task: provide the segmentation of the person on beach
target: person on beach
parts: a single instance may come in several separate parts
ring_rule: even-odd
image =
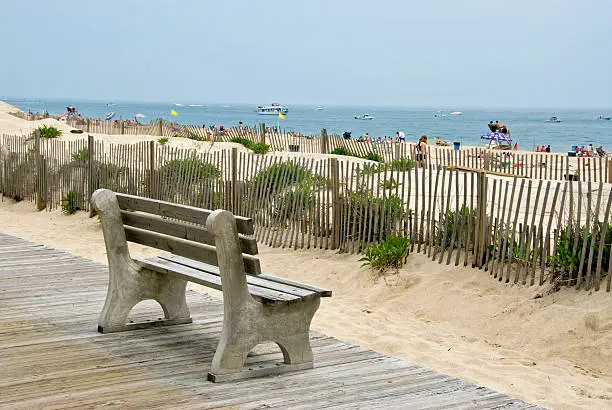
[[[406,138],[405,133],[401,131],[397,131],[396,134],[398,141],[403,142],[407,139]]]
[[[489,128],[491,132],[496,132],[496,127],[492,120],[491,120],[488,125]]]
[[[428,137],[426,135],[422,135],[419,139],[419,140],[416,146],[416,160],[419,167],[423,167],[424,162],[426,158],[427,152]]]
[[[548,146],[545,148],[545,152],[549,153],[551,152],[551,148],[550,145],[546,145]]]

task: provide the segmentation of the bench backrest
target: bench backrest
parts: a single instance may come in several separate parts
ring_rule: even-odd
[[[218,266],[215,238],[212,232],[205,229],[206,220],[213,211],[204,209],[136,196],[116,193],[116,197],[120,208],[125,234],[128,241],[171,252],[178,255],[213,265]],[[258,255],[258,250],[256,240],[246,236],[254,233],[252,218],[234,216],[238,233],[246,274],[259,275],[261,271],[259,259],[253,255]]]

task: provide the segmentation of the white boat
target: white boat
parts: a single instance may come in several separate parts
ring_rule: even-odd
[[[374,117],[367,113],[365,113],[359,116],[354,116],[354,119],[363,120],[370,120],[374,119]]]
[[[316,110],[322,110],[325,108],[318,106],[320,107],[316,107]]]
[[[612,117],[610,117],[601,115],[596,119],[601,120],[612,120]]]
[[[554,116],[551,117],[547,120],[545,121],[547,122],[560,123],[561,121],[558,117]]]
[[[462,115],[462,112],[458,111],[454,111],[456,112],[451,112],[450,115],[459,116],[457,115]]]
[[[284,115],[288,113],[288,109],[285,107],[277,103],[272,103],[271,105],[263,106],[261,106],[261,105],[257,107],[258,111],[256,112],[260,115],[278,115],[279,113]]]

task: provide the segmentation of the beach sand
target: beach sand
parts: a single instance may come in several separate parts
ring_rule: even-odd
[[[362,267],[358,255],[339,254],[333,251],[276,249],[259,245],[264,272],[331,289],[335,296],[323,300],[311,328],[325,334],[464,379],[546,407],[564,409],[595,409],[612,408],[612,294],[603,291],[590,292],[567,289],[548,294],[546,287],[531,287],[503,284],[478,269],[440,265],[419,254],[411,254],[405,267],[397,273],[381,277]],[[36,212],[33,204],[4,198],[0,203],[0,231],[107,264],[100,223],[83,212],[68,217],[57,211]],[[24,121],[5,114],[7,108],[0,103],[0,133],[15,134],[28,131]],[[157,254],[156,250],[131,245],[132,256],[139,257]],[[218,292],[192,285],[195,289],[218,296]],[[143,137],[115,136],[119,142]]]

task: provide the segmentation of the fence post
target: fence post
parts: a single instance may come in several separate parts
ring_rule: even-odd
[[[120,125],[120,134],[123,135],[124,135],[125,128],[123,120],[121,120]]]
[[[487,222],[487,203],[488,185],[487,176],[485,171],[478,171],[477,207],[478,227],[476,234],[475,248],[476,256],[475,260],[478,267],[482,267],[486,241],[488,236]]]
[[[606,182],[608,183],[612,183],[612,159],[608,159],[607,162],[607,167],[608,173],[607,178],[608,178]]]
[[[395,159],[398,160],[401,158],[401,143],[399,142],[398,141],[395,145]]]
[[[484,167],[483,168],[488,171],[491,170],[491,153],[487,152],[489,151],[484,151],[483,154],[484,163]]]
[[[332,193],[332,244],[331,249],[338,249],[340,242],[340,231],[342,223],[341,218],[340,189],[339,167],[338,158],[331,158],[329,163],[330,169]]]
[[[238,207],[237,206],[237,174],[238,166],[237,168],[238,160],[238,152],[236,147],[233,147],[231,153],[231,200],[232,212],[235,213]]]
[[[88,169],[88,191],[87,202],[89,205],[90,217],[94,216],[95,212],[93,208],[90,203],[91,196],[95,190],[95,168],[93,158],[94,160],[94,138],[92,135],[88,135],[88,142],[87,151],[88,159],[87,157]]]
[[[157,136],[163,136],[163,119],[159,118],[157,121]]]
[[[155,141],[149,141],[149,193],[150,198],[157,199],[157,188],[155,174]]]
[[[39,130],[34,132],[35,139],[35,143],[37,175],[36,200],[36,207],[38,211],[45,209],[47,200],[46,195],[46,185],[45,164],[44,159],[41,154],[40,143],[40,134]]]
[[[325,154],[329,153],[328,135],[326,129],[322,129],[321,133],[320,146],[320,153]]]
[[[89,133],[90,131],[90,120],[91,119],[87,118],[86,128],[86,132]]]
[[[261,123],[260,126],[260,143],[265,144],[265,139],[266,127],[265,123]]]

